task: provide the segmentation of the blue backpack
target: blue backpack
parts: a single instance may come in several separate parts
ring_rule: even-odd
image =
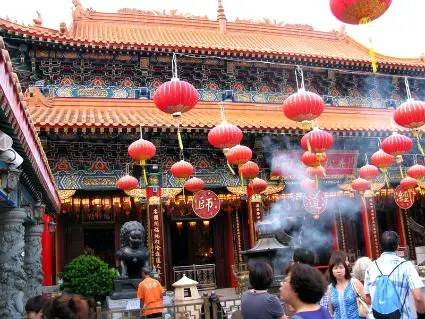
[[[407,291],[406,295],[402,301],[394,283],[389,278],[396,269],[406,261],[404,261],[399,264],[391,271],[389,275],[384,275],[381,271],[376,261],[374,261],[380,273],[376,281],[376,289],[373,300],[372,305],[372,309],[373,315],[375,319],[400,319],[402,316],[402,311],[409,291]]]

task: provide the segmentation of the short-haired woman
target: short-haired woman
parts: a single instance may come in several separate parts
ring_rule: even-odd
[[[257,262],[250,265],[249,270],[249,278],[252,289],[243,293],[241,300],[241,311],[244,319],[259,319],[257,318],[267,319],[284,318],[283,308],[278,298],[274,295],[270,294],[267,290],[273,282],[273,271],[269,264],[262,262]]]
[[[52,300],[45,306],[43,310],[43,314],[45,319],[93,319],[95,316],[95,304],[92,299],[86,300],[82,296],[75,294],[63,294],[56,297]]]
[[[308,265],[295,263],[286,270],[287,275],[282,283],[280,289],[280,295],[281,299],[292,306],[295,310],[295,315],[291,318],[304,319],[330,319],[329,312],[318,304],[318,303],[324,294],[326,289],[326,284],[324,276],[316,269]]]
[[[335,319],[360,319],[356,298],[357,292],[361,296],[363,300],[366,300],[362,283],[357,279],[351,277],[350,272],[344,258],[339,257],[332,258],[329,267],[329,279],[330,281],[329,290],[331,310]]]

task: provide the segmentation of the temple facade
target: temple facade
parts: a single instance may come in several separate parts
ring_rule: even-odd
[[[346,34],[344,29],[332,32],[320,32],[307,25],[290,25],[266,21],[227,21],[223,7],[219,0],[217,20],[177,13],[122,9],[115,13],[102,13],[85,7],[78,1],[74,1],[72,25],[61,23],[56,30],[44,27],[40,17],[30,26],[0,18],[0,33],[15,81],[23,93],[19,98],[30,129],[38,133],[32,135],[44,166],[34,166],[48,175],[51,185],[42,199],[52,207],[49,212],[56,220],[55,238],[48,245],[54,268],[46,261],[45,284],[55,284],[56,274],[72,259],[83,254],[94,254],[116,268],[115,252],[119,247],[119,229],[128,220],[138,220],[148,229],[146,241],[151,250],[151,261],[168,287],[183,269],[198,266],[208,277],[205,282],[220,287],[234,286],[232,266],[243,262],[242,252],[252,247],[256,235],[253,225],[265,217],[281,223],[276,232],[279,240],[290,245],[313,245],[318,257],[318,265],[326,265],[332,249],[346,250],[352,260],[365,255],[375,258],[379,255],[379,234],[386,230],[398,230],[410,259],[416,260],[415,246],[425,246],[423,204],[424,198],[419,193],[413,206],[405,210],[395,205],[394,190],[400,179],[400,170],[397,164],[388,169],[389,186],[381,176],[372,183],[372,192],[362,200],[350,186],[359,169],[380,146],[380,140],[392,133],[391,119],[395,108],[406,100],[405,77],[409,79],[412,97],[425,100],[424,59],[404,59],[376,54],[378,73],[372,73],[368,50]],[[281,106],[286,97],[297,91],[301,70],[306,89],[322,96],[327,106],[317,125],[333,134],[335,141],[326,163],[327,175],[320,180],[320,188],[327,200],[327,206],[318,219],[306,212],[301,189],[299,167],[302,151],[298,143],[304,133],[303,126],[284,117]],[[240,127],[244,133],[243,144],[253,149],[253,159],[260,167],[260,177],[268,182],[268,188],[259,196],[252,196],[237,176],[229,170],[223,152],[212,147],[207,140],[208,131],[221,122],[223,114],[227,121]],[[211,220],[203,220],[192,212],[193,194],[182,192],[180,181],[172,176],[168,169],[183,156],[195,167],[195,175],[205,180],[206,188],[216,193],[221,203],[220,213]],[[171,79],[173,56],[177,65],[177,77],[194,85],[200,96],[200,102],[178,120],[156,108],[153,99],[155,91],[161,84]],[[133,163],[127,152],[129,144],[142,136],[155,144],[158,153],[146,165],[149,183],[145,185],[141,168]],[[128,172],[140,179],[141,188],[124,192],[117,188],[117,180]],[[403,168],[420,161],[417,146],[404,157]],[[182,131],[183,152],[178,148],[177,127]],[[280,170],[282,162],[289,168],[285,173]],[[61,205],[56,201],[54,196],[61,196]]]

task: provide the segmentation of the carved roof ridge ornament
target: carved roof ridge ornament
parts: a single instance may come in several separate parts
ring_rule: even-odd
[[[37,18],[33,19],[34,25],[37,26],[42,26],[43,20],[41,15],[39,11],[36,11],[37,15]]]
[[[54,105],[54,98],[51,96],[45,97],[37,87],[29,87],[25,92],[24,97],[24,101],[27,103],[28,107],[45,107],[52,108]]]
[[[91,8],[87,9],[84,8],[79,0],[72,0],[72,4],[73,3],[75,8],[72,12],[73,21],[74,20],[78,20],[82,18],[90,18],[90,14],[96,11]]]
[[[208,16],[207,15],[201,16],[197,16],[192,14],[186,13],[180,13],[177,9],[165,10],[165,9],[161,11],[159,10],[144,10],[133,8],[122,8],[117,11],[117,14],[125,14],[144,15],[172,17],[178,17],[192,19],[209,20]]]

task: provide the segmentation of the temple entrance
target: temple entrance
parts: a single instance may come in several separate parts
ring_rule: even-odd
[[[190,221],[179,221],[175,222],[171,221],[171,242],[173,246],[172,253],[172,266],[184,266],[196,264],[198,265],[207,264],[215,264],[213,233],[212,232],[212,221],[192,220]]]
[[[114,233],[114,229],[112,228],[103,229],[95,228],[84,229],[84,255],[93,255],[98,257],[105,262],[108,263],[111,267],[115,267],[115,256]]]

